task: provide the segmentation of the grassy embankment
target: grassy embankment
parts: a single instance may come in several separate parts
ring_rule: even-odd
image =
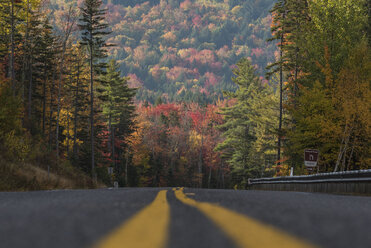
[[[69,165],[63,164],[64,166],[54,167],[48,177],[47,166],[42,165],[38,166],[23,162],[8,162],[0,157],[0,191],[19,191],[40,190],[63,189],[82,189],[104,187],[103,183],[94,184],[89,176],[75,168]]]

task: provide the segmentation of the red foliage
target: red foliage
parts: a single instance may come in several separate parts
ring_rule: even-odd
[[[162,114],[166,116],[170,116],[168,115],[172,112],[177,112],[180,110],[180,106],[174,103],[169,103],[171,104],[163,104],[150,108],[150,112],[149,115],[155,116],[159,116]]]
[[[210,50],[205,49],[203,50],[202,50],[194,56],[194,58],[190,57],[191,61],[195,60],[198,64],[210,64],[214,63],[215,59],[215,57],[214,52]]]
[[[258,58],[262,56],[263,52],[264,51],[260,48],[253,48],[251,52],[251,56],[254,56]]]
[[[211,65],[210,65],[212,69],[216,72],[219,72],[222,68],[222,63],[220,62],[213,62],[215,63],[211,63]]]
[[[176,66],[172,68],[166,74],[167,78],[174,81],[176,80],[182,75],[186,78],[193,78],[198,79],[199,77],[198,69],[196,68],[192,70],[184,67]]]
[[[143,83],[141,79],[136,76],[136,74],[128,74],[129,78],[128,83],[129,87],[134,88],[138,88],[143,86]]]
[[[132,146],[134,157],[133,156],[134,165],[139,168],[156,166],[157,161],[161,161],[161,169],[157,173],[155,177],[151,174],[142,174],[141,182],[145,185],[153,185],[154,181],[156,185],[168,186],[169,171],[171,171],[171,179],[184,185],[194,184],[198,182],[198,176],[197,172],[200,161],[200,154],[202,154],[201,161],[206,173],[210,173],[214,176],[218,171],[222,170],[227,174],[228,168],[222,161],[220,152],[215,152],[215,147],[222,139],[220,131],[215,126],[222,124],[223,120],[222,116],[218,114],[219,106],[213,105],[209,105],[202,107],[195,103],[186,104],[182,103],[161,104],[157,106],[149,105],[146,108],[141,102],[137,110],[138,115],[137,119],[139,128]],[[218,103],[221,107],[225,106],[226,101],[219,101]]]
[[[189,10],[192,5],[191,1],[189,0],[185,0],[184,2],[180,3],[180,8],[185,10]]]
[[[205,83],[205,87],[207,88],[211,86],[214,86],[222,79],[216,75],[215,74],[210,72],[206,72],[204,76],[205,76],[206,80]]]
[[[202,21],[201,16],[197,15],[192,19],[193,26],[194,25],[198,27],[202,25]]]

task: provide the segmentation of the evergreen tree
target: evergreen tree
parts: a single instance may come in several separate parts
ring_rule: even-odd
[[[134,126],[133,120],[135,108],[133,104],[133,98],[135,95],[136,89],[129,88],[127,82],[128,78],[121,77],[116,61],[112,60],[109,63],[106,74],[102,78],[102,84],[99,89],[100,91],[100,98],[103,104],[103,114],[105,117],[109,132],[108,142],[108,148],[111,158],[113,166],[118,174],[120,168],[116,165],[122,161],[121,155],[123,155],[127,136],[132,133]]]
[[[86,50],[79,44],[73,46],[69,54],[67,63],[70,64],[70,68],[69,75],[70,79],[67,85],[68,91],[72,92],[71,96],[71,105],[73,105],[71,112],[72,112],[72,125],[73,129],[71,133],[72,133],[73,137],[72,146],[72,161],[76,164],[80,154],[79,150],[81,143],[88,142],[87,133],[84,127],[89,126],[88,120],[89,116],[88,114],[89,102],[89,95],[88,66],[86,62],[87,54]]]
[[[43,38],[43,33],[42,16],[38,12],[32,13],[29,18],[29,23],[30,27],[28,29],[29,40],[26,48],[27,54],[27,67],[25,67],[25,82],[24,89],[28,96],[27,103],[27,121],[25,124],[33,135],[34,134],[38,133],[39,129],[37,125],[38,114],[38,107],[37,100],[40,100],[38,93],[40,85],[38,83],[38,78],[41,78],[41,72],[38,67],[44,58],[42,58],[43,49],[47,47],[41,47],[44,45],[41,41]],[[45,27],[45,31],[47,32],[47,27]]]
[[[10,0],[8,1],[2,1],[0,4],[0,55],[4,60],[6,57],[7,64],[4,70],[6,77],[10,79],[10,84],[12,88],[13,95],[15,96],[17,92],[17,61],[17,57],[19,53],[17,44],[20,42],[20,25],[22,22],[22,18],[20,13],[22,13],[22,1],[18,0]]]
[[[102,9],[102,0],[85,0],[83,6],[81,9],[81,15],[79,26],[81,30],[81,34],[82,40],[81,44],[87,47],[89,55],[90,77],[90,131],[91,153],[91,166],[93,178],[96,178],[95,165],[95,143],[94,138],[95,134],[94,129],[94,82],[97,81],[98,76],[103,73],[106,66],[104,59],[106,56],[106,49],[107,45],[103,37],[110,33],[106,31],[108,26],[104,21],[105,17],[106,9]]]
[[[279,40],[278,48],[280,53],[278,61],[268,66],[267,69],[270,70],[267,74],[268,79],[272,74],[279,72],[279,90],[280,94],[279,109],[279,121],[278,130],[277,153],[277,163],[280,164],[281,162],[281,145],[283,114],[283,85],[285,66],[287,63],[287,58],[284,52],[287,33],[286,25],[287,11],[287,0],[279,0],[271,11],[274,17],[273,20],[273,26],[271,30],[273,35],[268,41]]]
[[[226,96],[230,99],[235,99],[236,103],[231,106],[223,107],[221,113],[224,117],[225,123],[218,127],[224,132],[225,140],[216,147],[216,150],[222,151],[224,156],[232,168],[232,173],[233,181],[242,186],[246,186],[248,178],[261,176],[264,169],[262,166],[268,159],[272,164],[272,150],[274,147],[274,125],[277,120],[277,115],[275,106],[277,99],[272,90],[262,84],[254,68],[250,63],[248,59],[243,59],[237,63],[238,69],[234,70],[235,77],[231,79],[238,87],[236,93],[228,92]]]
[[[50,24],[48,19],[44,19],[42,25],[42,27],[35,41],[37,56],[35,56],[35,71],[37,74],[36,79],[36,97],[40,102],[39,106],[41,106],[37,109],[38,119],[42,120],[40,129],[43,135],[45,135],[46,128],[47,94],[48,89],[50,86],[49,84],[52,78],[54,68],[56,52],[55,48],[56,44],[56,40],[53,34],[52,27]]]

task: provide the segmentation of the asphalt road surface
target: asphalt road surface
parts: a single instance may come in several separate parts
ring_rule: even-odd
[[[349,196],[292,192],[248,191],[169,188],[127,188],[121,189],[75,190],[47,191],[13,193],[4,192],[0,193],[0,247],[8,248],[29,247],[126,247],[130,248],[143,247],[157,248],[162,247],[188,248],[193,247],[249,247],[253,248],[266,247],[322,247],[343,248],[371,247],[371,197]]]

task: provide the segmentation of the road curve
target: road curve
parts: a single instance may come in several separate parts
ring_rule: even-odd
[[[291,192],[249,191],[167,188],[126,188],[120,189],[41,191],[35,192],[0,192],[0,247],[12,247],[16,248],[31,247],[97,247],[101,248],[120,247],[152,247],[173,247],[177,248],[190,247],[297,247],[364,248],[371,247],[371,197],[349,196]]]

